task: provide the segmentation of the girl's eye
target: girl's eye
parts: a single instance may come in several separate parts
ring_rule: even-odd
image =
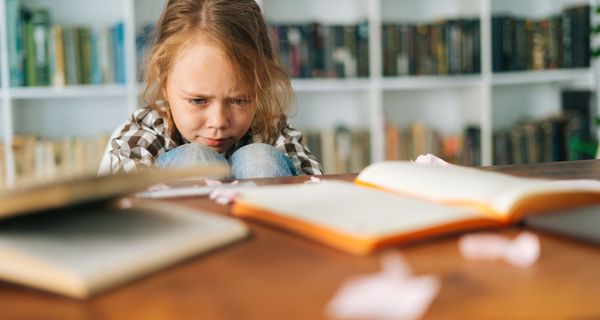
[[[231,100],[232,104],[240,106],[245,106],[249,103],[248,99],[244,98],[234,98]]]
[[[207,102],[207,100],[202,98],[193,98],[195,99],[190,99],[189,101],[192,105],[196,105],[200,106],[201,105],[205,105]]]

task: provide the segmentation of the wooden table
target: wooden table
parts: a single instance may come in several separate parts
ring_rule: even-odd
[[[99,295],[87,301],[79,301],[6,283],[0,281],[0,319],[73,318],[161,319],[166,318],[227,319],[325,319],[324,307],[344,280],[351,276],[372,273],[379,270],[379,254],[363,257],[353,256],[267,226],[248,221],[253,235],[249,239],[195,258]],[[456,236],[446,236],[396,247],[391,249],[402,253],[416,274],[435,274],[441,279],[442,288],[425,315],[425,319],[600,319],[600,252],[599,247],[539,232],[543,254],[538,263],[531,268],[521,269],[502,263],[467,261],[459,255]],[[483,168],[517,175],[556,178],[587,178],[600,179],[600,160],[553,163]],[[187,205],[227,214],[230,207],[218,205],[205,198],[189,198],[176,200]],[[258,180],[259,184],[302,182],[306,177]],[[521,231],[517,226],[497,232],[510,237]],[[351,180],[355,175],[333,175],[324,178]]]

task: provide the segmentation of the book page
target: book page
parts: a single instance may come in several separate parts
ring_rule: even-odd
[[[167,203],[147,202],[146,205],[123,209],[95,205],[74,207],[53,212],[21,216],[0,222],[0,277],[10,280],[78,297],[84,297],[96,291],[163,266],[185,257],[205,251],[240,238],[248,233],[245,225],[236,220]],[[19,261],[28,261],[27,265],[19,265]]]
[[[377,239],[400,234],[413,232],[447,224],[452,222],[463,221],[481,217],[471,209],[441,205],[417,200],[373,189],[361,187],[348,182],[327,180],[319,183],[287,185],[254,188],[241,191],[241,195],[236,202],[281,216],[344,233],[353,237],[367,239]],[[253,216],[251,212],[247,213],[240,216]]]
[[[405,161],[391,161],[372,164],[361,172],[357,178],[358,183],[370,185],[386,190],[423,199],[441,203],[474,205],[489,213],[504,217],[509,217],[520,200],[540,194],[577,193],[587,192],[600,193],[600,181],[590,180],[571,180],[553,181],[544,179],[526,178],[461,166],[454,165],[446,166],[421,164]]]

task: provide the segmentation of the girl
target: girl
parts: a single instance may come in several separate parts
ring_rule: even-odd
[[[153,43],[146,62],[145,88],[141,98],[145,107],[135,112],[130,120],[117,130],[109,143],[100,172],[132,171],[153,166],[162,167],[177,167],[209,162],[229,163],[234,179],[256,177],[323,174],[320,165],[303,143],[301,133],[288,126],[285,110],[292,95],[291,85],[288,78],[277,62],[268,37],[268,32],[259,7],[254,0],[169,0],[157,23]]]

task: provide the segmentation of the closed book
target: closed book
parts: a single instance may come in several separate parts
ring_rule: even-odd
[[[227,171],[220,167],[205,167],[196,169],[176,171],[148,171],[130,174],[85,177],[18,190],[0,196],[0,202],[4,203],[0,210],[0,279],[76,298],[87,298],[178,262],[243,238],[247,235],[248,229],[244,224],[229,218],[169,203],[132,199],[126,202],[116,201],[117,197],[141,190],[152,184],[193,176],[220,175]]]

